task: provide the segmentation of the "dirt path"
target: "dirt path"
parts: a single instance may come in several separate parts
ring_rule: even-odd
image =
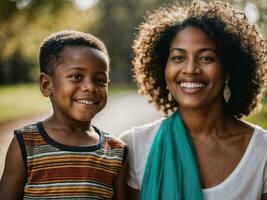
[[[152,105],[148,104],[145,98],[138,95],[134,92],[125,93],[116,95],[109,98],[108,103],[105,109],[95,117],[93,124],[100,128],[104,131],[117,135],[123,131],[135,126],[141,125],[152,121],[161,117],[162,115],[160,112],[156,111]],[[0,177],[2,174],[6,152],[13,135],[13,130],[24,125],[36,122],[41,120],[49,116],[49,113],[43,115],[30,117],[21,119],[14,121],[2,124],[0,124]]]

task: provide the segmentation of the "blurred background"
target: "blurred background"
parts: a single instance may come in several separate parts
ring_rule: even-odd
[[[54,32],[66,29],[72,29],[92,33],[104,41],[109,51],[111,58],[111,79],[109,99],[107,106],[96,118],[94,123],[103,130],[117,135],[122,131],[133,126],[144,124],[163,116],[160,112],[156,111],[152,105],[148,104],[145,99],[137,94],[137,90],[132,80],[131,63],[133,53],[131,48],[132,42],[136,34],[138,25],[144,20],[144,16],[147,12],[170,3],[175,2],[174,0],[1,0],[0,5],[0,177],[3,170],[5,157],[8,146],[13,136],[13,130],[27,124],[41,120],[47,117],[51,112],[51,106],[48,98],[44,98],[40,93],[38,83],[39,74],[38,57],[39,45],[45,37]],[[259,25],[267,37],[267,0],[227,0],[233,5],[244,10],[250,23]],[[267,101],[264,99],[262,110],[257,114],[245,119],[261,126],[267,129]],[[191,0],[177,0],[182,4],[187,4]]]
[[[135,85],[132,80],[131,61],[133,56],[131,45],[137,31],[138,25],[144,20],[144,16],[147,12],[159,7],[177,1],[171,0],[59,0],[1,0],[0,5],[0,114],[0,124],[7,121],[21,117],[33,115],[47,112],[50,108],[48,99],[43,98],[40,94],[37,83],[39,70],[38,63],[38,52],[41,41],[51,33],[65,29],[73,29],[91,33],[102,39],[107,46],[111,57],[111,94],[127,90],[136,90]],[[228,0],[229,3],[245,11],[250,23],[257,23],[266,35],[267,31],[267,0]],[[267,114],[265,106],[261,113],[249,120],[255,121],[262,125]],[[182,4],[186,4],[191,1],[178,0]]]

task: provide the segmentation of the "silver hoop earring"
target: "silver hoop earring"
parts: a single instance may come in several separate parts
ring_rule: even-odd
[[[225,82],[225,86],[223,92],[223,96],[226,103],[228,103],[230,101],[231,95],[231,91],[228,85],[229,80],[226,80]]]

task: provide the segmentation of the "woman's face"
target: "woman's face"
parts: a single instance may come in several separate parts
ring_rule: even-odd
[[[172,96],[178,103],[180,109],[195,109],[206,108],[210,109],[212,105],[218,105],[222,106],[223,98],[222,92],[224,86],[225,74],[218,57],[218,53],[215,45],[206,34],[201,29],[191,26],[189,26],[178,32],[170,46],[168,59],[165,71],[165,77],[168,88]]]

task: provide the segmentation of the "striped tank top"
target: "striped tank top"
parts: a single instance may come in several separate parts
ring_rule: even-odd
[[[26,181],[24,189],[24,200],[41,199],[65,199],[112,199],[113,193],[113,182],[127,155],[127,149],[125,145],[117,139],[110,135],[105,133],[94,127],[96,131],[100,136],[99,143],[95,145],[78,147],[64,145],[53,140],[46,132],[40,121],[36,124],[26,126],[18,130],[15,130],[15,134],[20,146],[22,153],[27,177],[25,177]]]

